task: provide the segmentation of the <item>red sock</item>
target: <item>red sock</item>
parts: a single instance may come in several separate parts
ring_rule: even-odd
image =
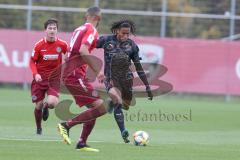
[[[36,109],[36,107],[34,111],[35,119],[35,120],[37,128],[41,128],[42,114],[42,109]]]
[[[79,143],[86,144],[87,139],[95,125],[96,119],[89,121],[83,124],[81,135],[79,141]]]
[[[96,118],[101,116],[105,114],[106,112],[106,110],[104,106],[100,106],[98,107],[94,107],[90,108],[87,110],[82,112],[78,115],[72,119],[71,118],[68,122],[67,120],[67,126],[69,126],[69,128],[70,128],[78,124],[84,123],[90,121],[95,120]]]

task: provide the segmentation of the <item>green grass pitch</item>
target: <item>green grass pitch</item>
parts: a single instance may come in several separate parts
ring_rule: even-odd
[[[81,126],[74,127],[69,134],[74,143],[69,146],[63,143],[57,131],[56,126],[60,121],[55,115],[53,110],[50,111],[50,117],[47,122],[43,122],[43,135],[39,136],[35,135],[35,126],[33,114],[33,105],[31,102],[30,92],[21,90],[5,89],[0,88],[0,159],[3,160],[88,160],[178,160],[238,160],[240,156],[240,104],[234,101],[228,103],[221,100],[215,100],[214,98],[204,99],[177,98],[164,96],[155,98],[152,102],[144,99],[137,99],[137,104],[133,107],[125,115],[126,125],[132,135],[136,130],[144,130],[150,134],[150,142],[148,146],[144,147],[138,147],[131,144],[124,144],[112,115],[108,114],[98,119],[95,127],[89,138],[89,145],[96,148],[100,149],[99,153],[75,151],[74,147],[80,133]],[[73,104],[72,113],[81,111]],[[69,96],[63,95],[61,99],[69,98]]]

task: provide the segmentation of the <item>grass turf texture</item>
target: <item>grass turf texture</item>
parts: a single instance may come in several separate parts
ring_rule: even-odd
[[[0,106],[1,110],[0,115],[0,159],[9,160],[30,160],[34,159],[39,160],[61,160],[66,159],[77,160],[81,159],[88,160],[120,160],[124,159],[139,160],[147,160],[145,159],[157,160],[162,159],[193,160],[230,160],[239,159],[240,155],[240,120],[239,115],[240,111],[239,102],[233,101],[228,103],[218,99],[210,98],[206,99],[169,97],[165,96],[155,98],[153,102],[142,99],[137,99],[137,105],[131,108],[129,112],[125,113],[126,126],[129,130],[131,135],[138,130],[144,130],[150,134],[150,144],[146,147],[137,147],[132,144],[124,144],[112,115],[108,114],[98,119],[95,127],[89,138],[89,145],[96,148],[100,149],[100,153],[86,152],[79,152],[74,149],[75,145],[80,133],[81,126],[74,127],[69,134],[74,143],[70,146],[65,145],[61,140],[56,128],[57,124],[60,120],[56,117],[53,110],[50,111],[50,116],[47,122],[43,122],[43,135],[39,136],[35,135],[35,127],[33,113],[33,105],[31,102],[30,92],[28,91],[0,88]],[[74,104],[70,109],[76,113],[80,111]],[[168,116],[168,119],[159,116],[159,112]],[[176,121],[176,115],[184,116],[187,118],[181,118]],[[71,98],[70,96],[62,95],[61,99]],[[191,111],[191,120],[190,117],[190,109]],[[174,120],[171,116],[175,116]]]

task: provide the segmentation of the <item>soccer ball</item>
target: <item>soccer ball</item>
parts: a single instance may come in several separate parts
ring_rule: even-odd
[[[148,144],[149,140],[149,134],[147,132],[143,131],[137,131],[133,134],[134,144],[137,146],[146,146]]]

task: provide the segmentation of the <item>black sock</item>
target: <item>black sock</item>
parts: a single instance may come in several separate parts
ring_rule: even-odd
[[[115,106],[114,111],[114,117],[116,121],[121,132],[122,133],[125,129],[124,120],[124,116],[121,106],[121,104],[115,104],[118,106]]]

